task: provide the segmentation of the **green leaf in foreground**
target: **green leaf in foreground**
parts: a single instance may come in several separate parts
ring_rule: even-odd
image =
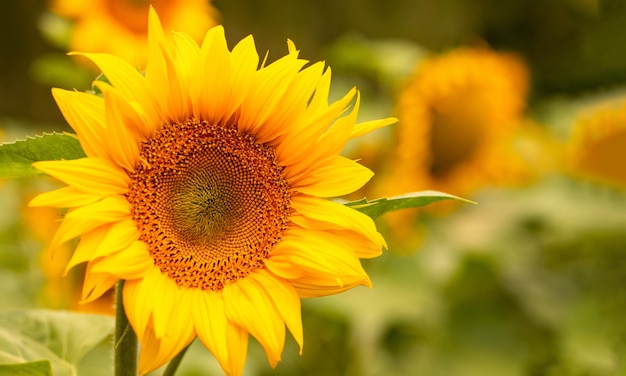
[[[438,201],[447,200],[456,200],[474,204],[474,202],[469,200],[445,193],[436,191],[419,191],[405,194],[389,198],[380,198],[369,201],[365,198],[360,200],[345,203],[345,205],[365,214],[374,219],[388,212],[397,210],[422,207]]]
[[[46,360],[39,360],[30,362],[15,364],[0,364],[0,375],[13,376],[53,376],[53,373],[50,361]]]
[[[112,317],[90,314],[84,314],[72,312],[40,309],[36,310],[13,310],[0,313],[0,363],[12,370],[20,364],[27,364],[46,359],[55,376],[71,376],[82,375],[99,376],[112,374],[110,341],[114,323]],[[0,376],[8,373],[2,373],[3,368],[0,368]],[[29,375],[29,373],[18,373],[18,375]],[[46,375],[46,373],[41,373],[37,375]]]
[[[7,178],[24,177],[41,174],[43,174],[32,166],[32,163],[37,161],[52,160],[63,160],[76,159],[86,157],[82,149],[76,136],[68,133],[44,133],[43,135],[32,137],[28,137],[24,140],[20,140],[10,143],[6,143],[0,144],[0,177]]]

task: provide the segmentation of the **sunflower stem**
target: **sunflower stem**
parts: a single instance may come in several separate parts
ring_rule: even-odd
[[[189,344],[178,353],[169,363],[164,372],[161,376],[174,376],[186,352],[192,344]]]
[[[116,298],[116,320],[115,327],[114,350],[115,376],[137,376],[137,351],[138,347],[136,334],[130,325],[126,316],[123,304],[123,290],[124,280],[120,280],[117,285]]]

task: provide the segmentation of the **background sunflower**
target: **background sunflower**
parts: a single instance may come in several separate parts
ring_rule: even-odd
[[[62,18],[55,23],[68,22],[68,31],[67,49],[72,51],[91,52],[105,52],[120,56],[136,66],[144,68],[147,58],[148,23],[145,15],[151,5],[159,12],[166,29],[185,32],[199,43],[208,28],[217,24],[218,14],[209,1],[201,0],[145,1],[129,0],[92,0],[86,1],[64,0],[51,0],[49,7],[52,15]],[[54,33],[55,29],[51,28],[50,33]],[[55,22],[48,19],[48,23]]]
[[[619,375],[623,374],[626,337],[626,300],[621,288],[626,282],[626,269],[621,261],[625,244],[626,196],[622,188],[594,177],[609,165],[622,177],[621,154],[602,156],[608,149],[592,142],[607,133],[604,124],[622,124],[619,108],[594,113],[597,104],[620,101],[626,86],[626,38],[622,32],[626,11],[621,1],[605,0],[495,1],[430,0],[278,2],[271,0],[213,1],[231,44],[253,33],[259,51],[269,50],[269,62],[282,55],[287,37],[303,50],[301,57],[313,61],[325,60],[333,70],[333,100],[356,84],[362,95],[360,121],[393,115],[401,89],[420,62],[462,48],[486,46],[495,53],[515,53],[528,70],[528,87],[520,117],[527,129],[494,147],[492,159],[507,159],[513,149],[525,157],[519,167],[542,172],[520,186],[506,186],[498,179],[469,194],[479,205],[466,205],[434,215],[441,206],[433,205],[431,211],[420,211],[408,235],[419,234],[418,241],[387,234],[390,251],[363,266],[374,282],[374,289],[358,289],[333,297],[304,300],[302,314],[306,348],[301,357],[296,342],[287,338],[283,358],[275,371],[267,364],[263,348],[252,340],[244,373],[250,375],[374,375],[379,374],[412,375]],[[69,130],[50,95],[50,86],[82,91],[91,89],[93,74],[78,70],[61,45],[50,42],[50,29],[61,36],[68,30],[45,17],[49,3],[34,1],[2,3],[0,17],[4,32],[0,33],[0,124],[8,141],[45,131]],[[0,280],[2,328],[18,326],[9,309],[53,307],[46,292],[46,276],[40,268],[41,249],[47,246],[28,225],[19,204],[28,200],[32,192],[50,189],[49,180],[4,180],[0,186]],[[391,174],[391,160],[397,149],[396,128],[378,130],[348,145],[344,155],[360,159],[379,176]],[[68,374],[69,363],[85,374],[99,375],[108,346],[106,322],[88,330],[106,345],[95,344],[72,362],[59,356],[54,369],[59,375]],[[218,364],[198,342],[193,344],[180,369],[182,376],[221,372]],[[583,176],[574,162],[583,155],[593,160]],[[56,328],[49,323],[38,328],[51,328],[73,339],[69,324]],[[62,354],[68,349],[51,342],[45,351]],[[23,337],[0,336],[2,342]]]
[[[619,188],[626,188],[626,170],[623,165],[626,155],[624,148],[626,141],[626,104],[624,96],[602,100],[579,114],[570,135],[568,143],[568,154],[566,160],[571,173],[584,179]]]

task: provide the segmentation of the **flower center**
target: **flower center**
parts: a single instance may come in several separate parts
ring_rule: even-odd
[[[430,113],[432,125],[430,141],[431,159],[429,169],[431,175],[437,178],[444,177],[464,162],[473,156],[480,147],[484,137],[485,129],[485,122],[489,121],[488,116],[481,112],[486,107],[481,103],[477,103],[476,99],[468,95],[468,97],[455,97],[451,99],[460,102],[453,107],[454,111],[449,110],[443,111],[432,108]]]
[[[219,291],[227,284],[235,281],[264,266],[264,260],[280,240],[287,226],[291,210],[289,188],[283,173],[284,168],[277,163],[273,148],[256,143],[251,135],[240,134],[234,126],[221,124],[215,125],[191,119],[185,123],[168,124],[152,138],[144,142],[140,153],[142,162],[131,175],[131,183],[127,198],[132,207],[132,215],[141,233],[140,239],[146,243],[157,266],[181,287]]]

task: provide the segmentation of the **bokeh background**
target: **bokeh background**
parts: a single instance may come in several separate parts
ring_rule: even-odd
[[[293,339],[288,338],[282,362],[272,371],[258,345],[252,340],[245,375],[498,375],[603,376],[626,374],[626,98],[626,2],[619,0],[436,0],[340,1],[217,0],[212,3],[232,45],[252,33],[261,54],[268,50],[270,62],[286,53],[286,39],[293,39],[305,60],[324,61],[333,69],[334,98],[355,85],[362,91],[361,120],[397,115],[399,123],[351,143],[345,152],[376,171],[371,184],[351,198],[388,196],[416,190],[437,189],[473,200],[477,205],[438,203],[423,209],[388,214],[376,220],[390,247],[380,258],[364,261],[375,288],[358,288],[341,295],[303,301],[304,354],[300,357]],[[52,131],[69,131],[49,92],[53,86],[87,91],[98,73],[65,55],[74,22],[54,14],[46,1],[0,2],[0,130],[4,142]],[[0,310],[43,308],[108,313],[110,299],[88,307],[77,305],[82,270],[62,276],[71,244],[52,261],[46,246],[56,226],[57,212],[25,207],[30,198],[56,183],[44,178],[0,181]],[[195,342],[182,364],[180,375],[221,374],[209,351]],[[81,361],[80,368],[111,374],[100,361],[108,346],[102,346]],[[458,51],[482,51],[484,61]]]

